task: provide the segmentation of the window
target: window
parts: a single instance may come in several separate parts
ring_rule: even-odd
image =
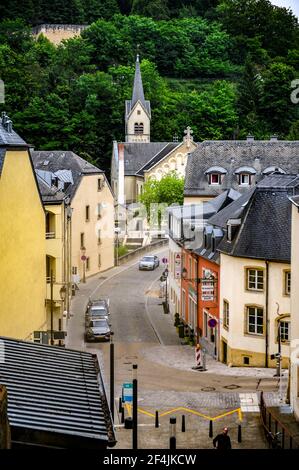
[[[101,267],[101,256],[99,253],[98,258],[98,267]]]
[[[250,174],[242,173],[239,176],[239,184],[242,185],[250,185],[251,183],[251,176]]]
[[[77,267],[72,267],[72,273],[73,275],[77,275]]]
[[[88,256],[86,259],[86,271],[89,271],[90,269],[90,259]]]
[[[141,115],[141,110],[137,110],[137,115]]]
[[[102,244],[101,243],[101,231],[99,228],[98,233],[98,245]]]
[[[143,123],[135,123],[134,126],[134,134],[137,135],[142,135],[144,131],[144,127]]]
[[[85,244],[84,243],[84,233],[81,233],[80,236],[80,244],[81,250],[83,248]]]
[[[205,311],[204,314],[204,322],[203,326],[204,330],[204,337],[207,338],[208,336],[208,315]]]
[[[86,206],[85,211],[85,215],[86,221],[89,221],[90,213],[90,206]]]
[[[189,269],[188,276],[190,280],[193,278],[192,265],[192,259],[190,256],[189,261]]]
[[[218,173],[213,173],[209,175],[209,184],[213,185],[217,185],[221,184],[221,175]]]
[[[262,335],[263,333],[263,308],[251,306],[247,308],[247,333],[251,334]]]
[[[280,324],[280,333],[281,341],[284,342],[290,341],[290,322],[286,321],[281,321]]]
[[[263,270],[255,269],[247,269],[247,289],[250,290],[258,290],[262,291],[264,287],[264,274]]]
[[[101,191],[103,189],[104,185],[104,179],[102,178],[98,178],[98,184],[97,182],[98,186],[98,191]]]
[[[228,302],[224,300],[223,303],[223,324],[224,328],[229,329],[229,304]]]
[[[189,309],[188,322],[190,327],[194,330],[196,326],[197,322],[197,305],[195,301],[189,296]]]
[[[284,294],[286,295],[290,295],[291,291],[291,271],[284,271]]]

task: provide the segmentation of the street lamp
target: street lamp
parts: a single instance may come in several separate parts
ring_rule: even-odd
[[[83,245],[83,247],[81,247],[81,259],[83,263],[83,277],[82,282],[85,283],[86,283],[85,267],[86,257],[86,249]]]
[[[62,301],[63,302],[64,302],[66,298],[66,294],[67,290],[65,285],[63,285],[60,290],[60,297]]]
[[[138,393],[137,371],[138,366],[135,364],[133,364],[132,378],[133,390],[133,409],[132,416],[133,420],[132,433],[132,446],[133,450],[137,450],[138,446]]]
[[[118,266],[119,262],[119,252],[118,254],[119,248],[119,235],[121,231],[122,230],[118,227],[115,228],[116,240],[116,266]]]

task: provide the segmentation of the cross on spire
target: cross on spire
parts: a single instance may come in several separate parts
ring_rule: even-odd
[[[190,148],[191,142],[193,142],[193,131],[190,126],[186,126],[188,127],[184,130],[185,137],[184,135],[184,142],[186,142],[187,146],[187,148]]]

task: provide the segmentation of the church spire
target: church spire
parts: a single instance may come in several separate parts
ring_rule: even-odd
[[[140,68],[139,54],[138,53],[136,59],[135,72],[134,81],[132,97],[132,107],[135,105],[138,100],[142,103],[142,105],[146,107],[145,104],[145,99],[143,87],[142,78]]]

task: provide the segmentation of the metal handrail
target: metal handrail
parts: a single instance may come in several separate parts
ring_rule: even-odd
[[[56,235],[55,232],[46,232],[46,239],[55,239]]]

